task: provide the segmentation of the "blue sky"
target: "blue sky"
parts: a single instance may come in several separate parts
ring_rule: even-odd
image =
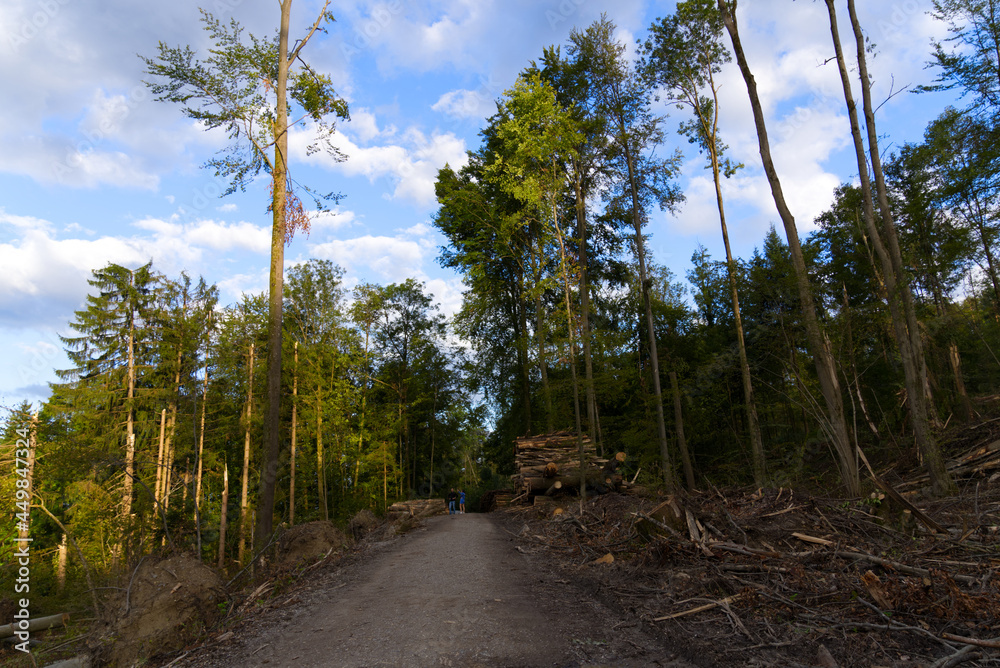
[[[5,0],[0,6],[0,90],[6,91],[0,110],[0,346],[7,353],[0,369],[0,406],[44,399],[53,369],[68,367],[58,339],[85,298],[91,270],[112,262],[135,265],[148,261],[171,277],[183,270],[219,284],[224,304],[266,287],[269,245],[266,179],[240,194],[219,199],[224,184],[200,166],[227,142],[220,132],[205,132],[170,105],[154,102],[142,83],[144,66],[136,54],[154,55],[157,41],[203,49],[207,42],[198,17],[201,6],[226,22],[233,17],[258,36],[272,32],[277,19],[277,3],[246,0],[174,0],[166,4],[125,0]],[[343,163],[305,154],[303,136],[293,136],[292,165],[300,182],[346,195],[338,207],[314,220],[311,236],[298,238],[285,250],[288,264],[319,256],[344,266],[347,284],[422,279],[448,315],[460,306],[462,282],[435,262],[442,239],[430,223],[435,210],[433,186],[437,170],[446,163],[460,167],[497,99],[524,67],[550,44],[565,44],[572,27],[584,28],[605,12],[618,25],[620,40],[633,45],[653,19],[672,11],[674,3],[633,0],[452,0],[331,3],[337,22],[306,47],[305,58],[329,76],[350,105],[351,121],[339,124],[335,143],[349,158]],[[765,104],[778,171],[803,235],[830,201],[833,189],[856,173],[837,71],[824,61],[832,55],[825,3],[808,0],[741,0],[739,16],[745,46]],[[747,167],[725,186],[735,254],[747,258],[776,217],[762,172],[744,84],[734,65],[722,75],[722,132],[733,156]],[[944,37],[943,27],[928,16],[931,0],[859,2],[862,21],[879,53],[871,64],[879,101],[893,90],[930,82],[934,73],[924,69],[931,39]],[[688,199],[676,215],[653,211],[649,228],[654,258],[683,278],[696,244],[704,244],[716,258],[723,254],[711,182],[699,155],[691,154],[681,182]],[[951,101],[947,96],[903,94],[881,107],[878,120],[884,148],[920,139],[924,126]],[[318,0],[295,0],[292,34],[300,34],[320,10]],[[667,150],[688,145],[672,131],[685,112],[665,108],[670,114]],[[841,7],[841,35],[850,36],[845,7]]]

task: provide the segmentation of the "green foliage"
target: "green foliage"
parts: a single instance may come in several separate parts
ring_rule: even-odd
[[[203,124],[205,129],[223,129],[232,143],[217,157],[206,163],[219,176],[230,180],[224,195],[243,189],[263,170],[270,173],[275,166],[271,151],[275,143],[279,102],[275,97],[279,73],[278,34],[264,38],[244,33],[243,27],[233,18],[227,25],[202,8],[202,22],[213,46],[205,59],[198,59],[190,46],[170,46],[160,41],[155,58],[141,56],[151,80],[145,82],[157,100],[181,105],[184,115]],[[330,141],[335,130],[331,117],[349,119],[348,103],[337,95],[329,77],[305,65],[301,69],[290,71],[287,91],[291,101],[299,107],[288,105],[285,122],[299,123],[309,118],[315,126],[316,139],[307,149],[308,154],[322,150],[338,161],[346,159]],[[318,207],[327,199],[339,199],[338,195],[313,193]],[[321,18],[323,22],[333,22],[333,16],[326,12]]]

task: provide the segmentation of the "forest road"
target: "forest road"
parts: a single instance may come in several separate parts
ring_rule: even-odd
[[[252,666],[406,667],[411,666],[498,667],[669,666],[680,668],[692,665],[673,658],[660,640],[647,633],[639,623],[604,605],[591,593],[547,567],[540,557],[519,552],[509,533],[487,514],[437,515],[366,560],[352,564],[301,596],[299,604],[273,612],[276,617],[250,634],[238,631],[235,640],[193,664],[245,668]]]

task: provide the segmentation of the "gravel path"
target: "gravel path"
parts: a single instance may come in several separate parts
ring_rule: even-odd
[[[233,641],[194,661],[193,665],[260,666],[394,666],[517,667],[524,666],[690,666],[672,659],[659,641],[567,579],[549,570],[535,558],[518,551],[510,537],[488,514],[437,516],[368,559],[324,580],[295,606],[275,611],[269,623],[238,631]]]

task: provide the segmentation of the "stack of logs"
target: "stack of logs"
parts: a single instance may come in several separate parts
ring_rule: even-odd
[[[578,492],[581,479],[579,445],[576,433],[563,431],[549,434],[516,438],[515,444],[515,473],[511,478],[517,496],[552,495],[562,491]],[[611,490],[619,490],[623,484],[622,476],[618,472],[618,467],[625,459],[625,453],[619,452],[611,459],[598,457],[593,442],[584,434],[583,443],[587,489],[602,493]]]
[[[405,518],[415,518],[419,519],[447,513],[448,510],[444,499],[437,498],[435,499],[414,499],[395,502],[387,509],[386,515],[388,519],[393,520]]]

